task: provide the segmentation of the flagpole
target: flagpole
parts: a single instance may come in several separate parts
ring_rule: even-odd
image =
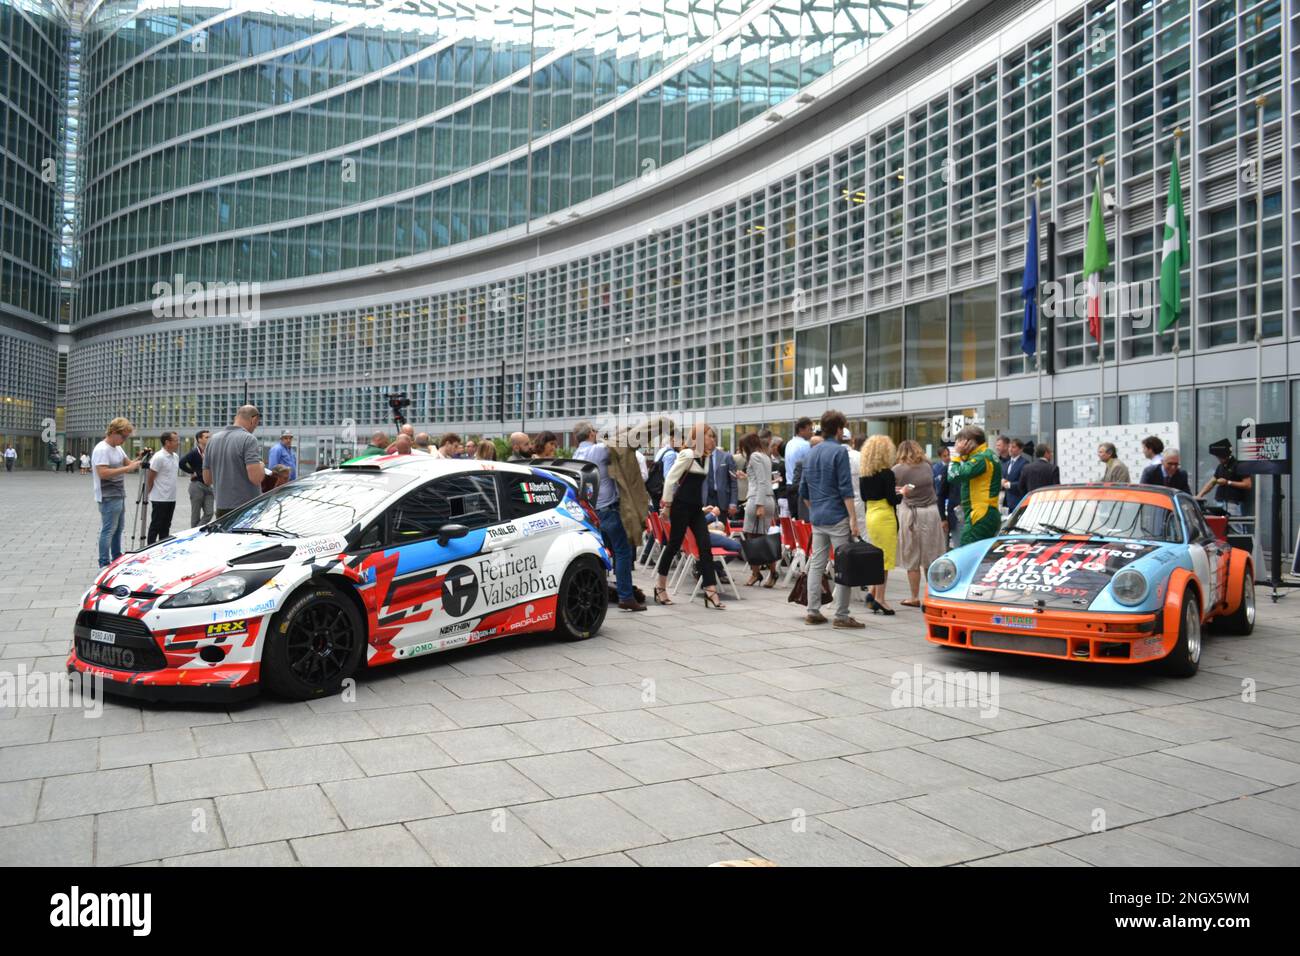
[[[1035,329],[1035,343],[1037,402],[1035,413],[1035,427],[1037,443],[1043,442],[1042,385],[1043,358],[1042,351],[1042,332],[1043,318],[1040,293],[1041,282],[1035,284],[1034,296],[1037,321]],[[1034,182],[1035,191],[1034,196],[1035,228],[1037,234],[1038,220],[1042,214],[1040,196],[1041,179],[1036,176]],[[1041,265],[1041,255],[1037,255],[1036,267]],[[1036,233],[1034,238],[1036,249],[1038,236]]]
[[[1100,426],[1105,428],[1105,357],[1104,353],[1105,339],[1105,313],[1104,309],[1105,301],[1105,295],[1102,278],[1099,274],[1098,279],[1100,290],[1098,301],[1099,318],[1098,339],[1098,349],[1100,380],[1099,387],[1099,406],[1098,413]],[[1098,166],[1095,195],[1104,195],[1103,175],[1105,159],[1104,154],[1097,159]],[[1104,238],[1104,202],[1103,200],[1102,219],[1103,240]]]
[[[1173,420],[1181,423],[1182,419],[1180,412],[1179,399],[1180,369],[1180,339],[1181,329],[1176,322],[1174,328],[1174,341],[1173,345],[1174,367],[1173,392]],[[1175,167],[1181,170],[1181,156],[1180,149],[1183,132],[1180,126],[1174,130],[1175,144]],[[1179,444],[1182,444],[1180,424],[1179,433]],[[1181,269],[1178,280],[1181,284]]]

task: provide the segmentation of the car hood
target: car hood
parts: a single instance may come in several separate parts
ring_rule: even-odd
[[[345,549],[346,543],[342,536],[290,539],[269,535],[211,533],[196,529],[139,552],[126,555],[103,571],[95,583],[101,592],[124,587],[137,596],[171,592],[222,572],[233,562],[250,567],[334,555]]]
[[[996,539],[976,565],[969,579],[966,596],[970,600],[1070,610],[1088,609],[1119,571],[1145,558],[1172,557],[1173,545],[1167,543],[1106,539],[1072,540],[1015,536]]]

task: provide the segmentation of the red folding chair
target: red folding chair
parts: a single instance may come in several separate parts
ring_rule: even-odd
[[[787,573],[784,583],[789,584],[800,573],[806,570],[811,555],[812,527],[810,523],[796,519],[784,518],[783,522],[789,522],[790,535],[793,541],[791,552],[790,567]]]
[[[642,562],[644,566],[653,567],[657,561],[658,557],[662,552],[667,540],[667,531],[666,526],[657,512],[651,511],[647,517],[647,524],[648,532],[654,540],[654,544]]]
[[[682,552],[689,560],[683,562],[683,569],[673,590],[675,595],[680,582],[687,573],[686,569],[698,566],[702,558],[692,531],[688,530],[683,541]],[[740,600],[741,596],[737,586],[726,567],[726,560],[732,555],[727,549],[710,547],[710,560],[715,560],[719,567],[718,578],[720,583],[724,582],[730,586],[736,600]],[[702,585],[702,576],[696,580],[688,600],[693,600]]]

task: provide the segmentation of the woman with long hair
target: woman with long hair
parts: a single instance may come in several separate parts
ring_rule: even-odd
[[[493,440],[485,438],[477,442],[474,458],[478,460],[493,461],[497,461],[497,449]]]
[[[747,496],[745,502],[743,532],[746,540],[767,535],[775,515],[775,499],[772,484],[772,461],[767,452],[767,443],[762,440],[757,432],[749,432],[740,441],[740,452],[746,457],[745,474],[747,478]],[[746,584],[752,587],[762,579],[763,565],[751,565],[751,575]],[[775,585],[778,576],[775,563],[767,565],[769,579],[763,586],[770,589]]]
[[[898,509],[899,527],[897,561],[907,572],[911,598],[900,603],[908,607],[920,607],[920,585],[922,574],[931,563],[944,553],[943,508],[937,497],[932,467],[918,442],[906,439],[898,445],[897,460],[892,470],[901,495],[901,503]]]
[[[867,534],[870,541],[884,553],[885,580],[894,566],[898,536],[898,524],[895,508],[900,500],[892,467],[896,459],[896,451],[893,441],[886,435],[872,435],[861,449],[861,463],[860,494],[865,505]],[[894,615],[895,611],[885,600],[886,583],[883,579],[880,584],[872,585],[867,595],[867,604],[875,614]]]
[[[679,553],[687,530],[692,533],[700,555],[699,567],[703,584],[704,601],[707,607],[721,610],[724,606],[718,598],[715,574],[711,552],[708,522],[704,512],[704,489],[714,456],[705,453],[705,432],[712,433],[711,427],[701,422],[692,427],[688,442],[678,453],[665,479],[660,505],[660,515],[667,511],[670,524],[670,535],[657,567],[658,577],[654,592],[656,604],[666,605],[675,603],[668,598],[667,574],[673,560]]]

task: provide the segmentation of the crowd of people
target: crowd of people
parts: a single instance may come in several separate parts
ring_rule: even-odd
[[[864,589],[866,609],[888,617],[897,613],[886,595],[889,571],[905,571],[909,593],[900,605],[920,609],[924,572],[945,550],[996,536],[1005,517],[1033,490],[1061,482],[1050,445],[999,434],[991,445],[982,427],[968,424],[931,461],[921,443],[909,438],[897,444],[886,434],[852,435],[842,412],[829,410],[817,421],[800,417],[788,442],[767,428],[740,435],[734,453],[721,448],[715,428],[699,421],[683,435],[669,424],[657,448],[643,449],[625,433],[604,437],[587,421],[574,428],[572,457],[593,463],[600,477],[595,506],[605,544],[613,558],[618,608],[645,611],[645,599],[632,580],[637,555],[647,560],[656,542],[648,516],[653,512],[663,531],[652,596],[657,604],[672,605],[668,577],[690,534],[706,608],[725,609],[718,587],[719,556],[749,565],[748,586],[776,587],[785,550],[769,543],[783,518],[798,519],[811,527],[806,573],[806,623],[825,624],[823,580],[834,551],[861,537],[881,551],[885,579]],[[115,418],[87,460],[101,517],[98,557],[101,568],[120,556],[126,506],[125,476],[147,467],[148,545],[170,536],[181,475],[188,476],[191,527],[222,517],[262,493],[299,476],[293,433],[284,429],[264,460],[255,432],[262,419],[256,406],[244,405],[224,429],[199,431],[189,452],[181,457],[177,432],[164,432],[158,449],[130,459],[121,448],[134,431],[127,418]],[[497,442],[448,432],[436,438],[404,423],[393,436],[376,429],[360,456],[391,454],[497,461]],[[1252,480],[1240,472],[1226,439],[1209,447],[1221,463],[1197,495],[1210,494],[1232,515],[1247,512]],[[1177,450],[1151,435],[1144,440],[1140,483],[1192,490]],[[510,463],[545,461],[560,455],[561,436],[544,430],[533,436],[517,431],[502,441]],[[1133,476],[1112,442],[1097,447],[1102,481],[1129,483]],[[839,584],[831,595],[833,627],[857,629],[865,626],[851,615],[851,588]]]

